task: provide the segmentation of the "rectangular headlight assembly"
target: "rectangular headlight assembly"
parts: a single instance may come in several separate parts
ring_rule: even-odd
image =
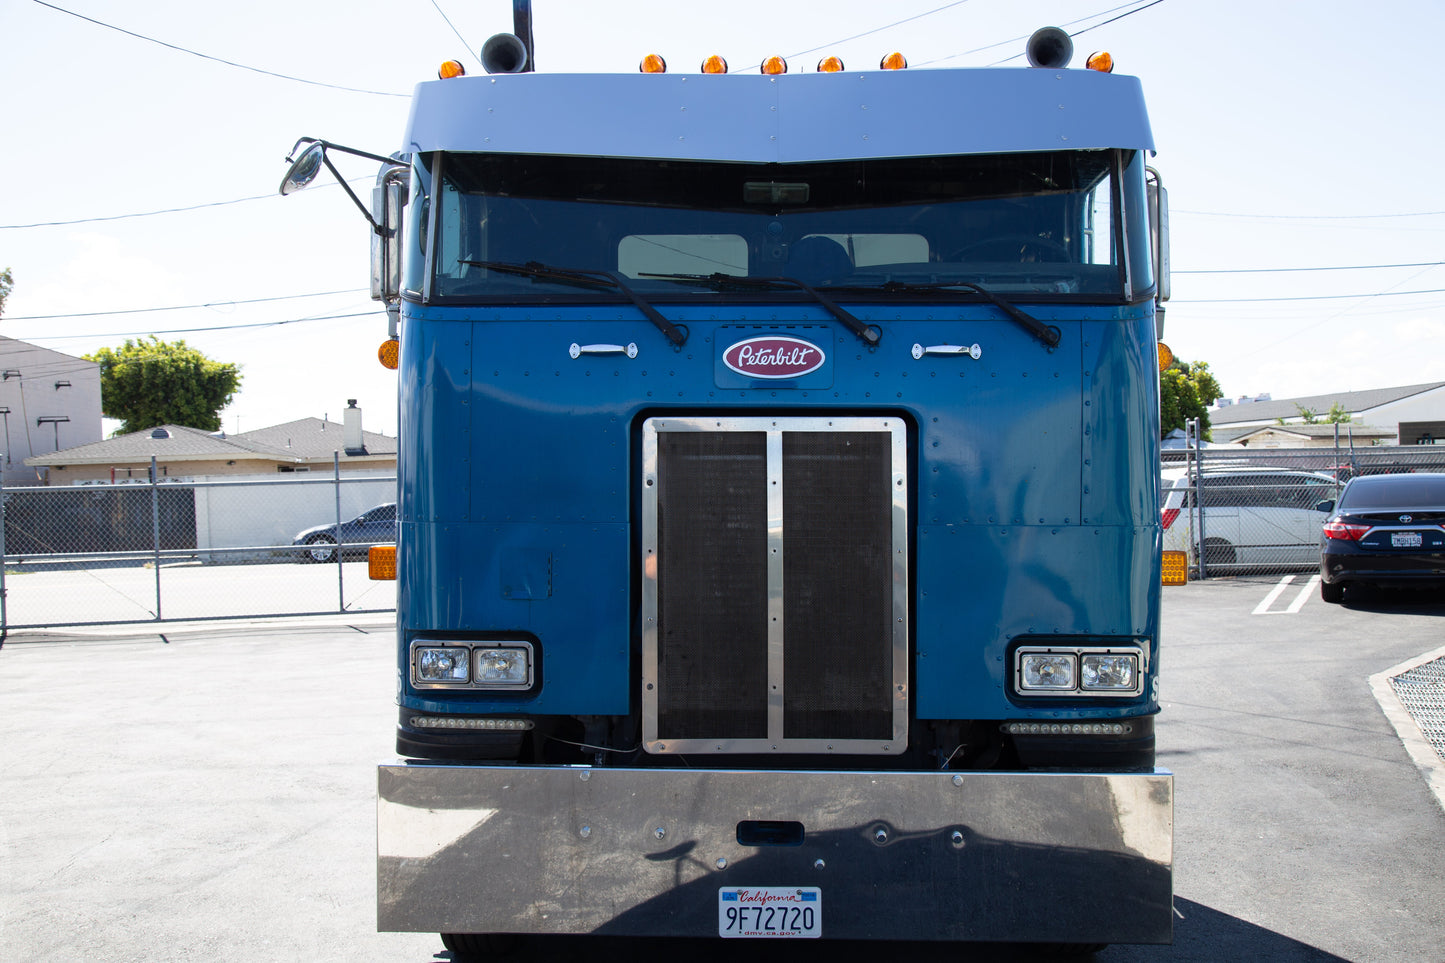
[[[411,681],[414,687],[479,690],[524,690],[532,687],[534,676],[534,648],[529,641],[445,641],[417,639],[411,643]]]
[[[1021,646],[1014,654],[1014,687],[1017,694],[1026,696],[1123,697],[1138,695],[1142,692],[1143,678],[1147,670],[1147,659],[1144,648],[1131,646],[1039,646]]]

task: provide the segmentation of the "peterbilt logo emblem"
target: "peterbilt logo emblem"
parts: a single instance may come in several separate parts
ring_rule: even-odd
[[[1400,515],[1398,520],[1402,523],[1408,524],[1413,521],[1413,516],[1408,514]]]
[[[775,336],[754,337],[737,343],[727,348],[723,355],[724,364],[733,371],[752,378],[771,379],[795,378],[812,372],[823,366],[826,360],[825,352],[813,343],[796,338]]]

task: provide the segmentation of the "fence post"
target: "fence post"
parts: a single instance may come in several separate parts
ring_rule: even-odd
[[[158,482],[157,459],[154,453],[151,457],[150,472],[153,547],[153,562],[155,574],[156,606],[155,615],[157,622],[163,619],[162,602],[159,511],[158,500]]]
[[[1197,534],[1197,554],[1199,577],[1203,581],[1208,577],[1205,545],[1206,541],[1206,532],[1205,515],[1203,511],[1204,491],[1204,450],[1199,419],[1193,419],[1195,440],[1196,462],[1193,497],[1195,516],[1198,524],[1195,530]]]
[[[343,556],[343,539],[341,509],[341,497],[339,463],[339,451],[333,451],[333,463],[336,521],[336,565],[338,577],[338,613],[345,613],[344,593]]]
[[[8,636],[8,621],[7,598],[8,592],[5,580],[5,571],[7,559],[7,551],[5,545],[5,528],[6,502],[3,478],[3,468],[0,468],[0,643]],[[9,454],[7,450],[0,464],[8,460]]]

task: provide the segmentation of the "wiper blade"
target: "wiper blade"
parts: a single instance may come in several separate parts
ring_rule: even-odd
[[[459,262],[495,271],[540,279],[586,285],[615,287],[630,299],[675,346],[680,347],[685,344],[687,337],[686,330],[672,323],[636,292],[617,271],[583,270],[554,267],[534,261],[523,264],[462,258]]]
[[[945,290],[956,288],[964,288],[976,293],[998,308],[1052,349],[1058,346],[1061,340],[1061,331],[1056,327],[1047,325],[1029,315],[1000,296],[979,284],[967,281],[909,282],[890,280],[878,286],[858,289],[863,290],[893,292],[915,292]]]
[[[744,288],[774,288],[780,286],[790,286],[801,289],[870,346],[876,346],[882,338],[878,328],[866,324],[827,296],[807,283],[798,279],[784,276],[764,277],[739,276],[717,272],[708,275],[694,274],[657,274],[644,272],[642,276],[663,280],[711,284],[718,291],[729,287]]]

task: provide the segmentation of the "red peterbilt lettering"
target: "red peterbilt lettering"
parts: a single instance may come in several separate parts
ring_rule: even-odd
[[[778,379],[798,377],[815,371],[825,363],[826,355],[817,345],[800,339],[785,337],[770,336],[753,338],[733,344],[723,354],[724,364],[733,371],[753,378]]]

